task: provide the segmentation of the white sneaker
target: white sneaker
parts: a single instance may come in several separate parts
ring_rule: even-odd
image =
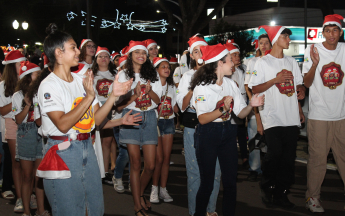
[[[159,198],[164,200],[164,202],[172,202],[173,200],[173,198],[169,195],[167,190],[165,189],[167,188],[164,188],[160,187],[160,189]]]
[[[20,212],[18,213],[23,212],[24,212],[24,207],[23,206],[22,199],[20,198],[18,199],[17,200],[14,208],[14,212]]]
[[[158,192],[158,186],[156,186],[152,185],[151,193],[150,198],[150,202],[153,203],[159,203]]]
[[[122,178],[116,179],[114,175],[112,178],[112,180],[114,187],[115,191],[117,191],[119,193],[123,193],[125,190],[123,185]]]
[[[316,198],[311,197],[310,196],[306,202],[306,209],[309,209],[311,212],[316,213],[323,213],[324,211],[324,210],[320,203],[320,200]]]
[[[32,194],[30,198],[30,209],[37,209],[37,202],[36,195],[34,194]]]

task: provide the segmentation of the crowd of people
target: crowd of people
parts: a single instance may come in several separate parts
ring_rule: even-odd
[[[1,147],[2,193],[3,198],[16,200],[14,211],[26,216],[30,215],[30,209],[37,209],[35,216],[104,215],[104,207],[102,183],[113,185],[116,192],[123,193],[125,189],[122,179],[125,168],[128,163],[129,175],[129,189],[133,195],[134,212],[136,216],[148,216],[154,202],[174,202],[167,189],[171,153],[175,129],[183,125],[183,140],[187,179],[188,203],[189,216],[217,216],[216,207],[221,180],[223,185],[222,214],[228,216],[235,215],[238,160],[238,143],[243,167],[249,167],[248,181],[260,181],[262,202],[268,207],[273,206],[290,209],[296,205],[288,199],[289,188],[294,184],[296,150],[300,125],[306,121],[300,103],[309,87],[309,103],[308,126],[309,150],[306,201],[306,208],[315,213],[325,212],[320,202],[320,190],[326,171],[327,155],[331,147],[341,177],[345,181],[345,136],[341,129],[345,127],[345,90],[342,84],[344,75],[342,67],[345,63],[345,45],[338,40],[343,36],[342,16],[336,14],[326,16],[323,25],[324,42],[306,47],[302,72],[295,58],[283,54],[283,50],[289,48],[291,30],[282,26],[259,26],[267,31],[255,41],[255,57],[245,61],[240,58],[240,47],[231,39],[224,44],[208,45],[202,34],[196,34],[188,40],[188,49],[183,53],[179,65],[176,57],[170,59],[158,57],[158,45],[154,40],[132,41],[119,52],[111,54],[107,48],[98,46],[90,39],[82,40],[79,48],[70,34],[60,31],[54,23],[47,26],[42,55],[38,50],[35,55],[41,55],[41,62],[28,61],[20,49],[6,53],[2,61],[0,89],[0,102],[2,149]],[[254,146],[248,154],[247,139],[252,140],[265,140],[266,146]],[[143,193],[152,180],[150,197],[146,198]],[[51,213],[45,208],[45,195],[49,202]],[[96,150],[101,145],[101,151]],[[261,159],[262,151],[265,156]]]

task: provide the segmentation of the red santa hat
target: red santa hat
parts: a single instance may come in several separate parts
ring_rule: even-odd
[[[170,64],[178,64],[178,59],[175,57],[171,57],[169,61]]]
[[[252,45],[255,45],[255,50],[257,51],[259,48],[259,43],[258,39],[255,39],[252,43]]]
[[[196,35],[192,37],[191,37],[188,42],[189,46],[189,50],[192,54],[193,49],[197,46],[200,45],[206,46],[208,45],[206,41],[205,40],[201,38]]]
[[[44,68],[47,68],[48,66],[49,60],[47,56],[46,56],[44,52],[43,52],[41,56],[41,60],[40,58],[41,61],[43,58],[44,62]]]
[[[234,39],[228,39],[226,42],[226,44],[231,44],[239,47],[238,44],[237,45],[234,41]]]
[[[8,64],[13,63],[24,61],[26,60],[25,56],[18,50],[16,50],[9,52],[6,56],[4,61],[2,61],[3,66],[4,65]]]
[[[169,61],[164,57],[165,58],[155,57],[153,60],[153,64],[154,68],[158,66],[161,62],[165,61],[169,63]]]
[[[329,15],[325,16],[324,23],[323,22],[323,27],[324,27],[328,25],[334,24],[337,25],[341,30],[342,28],[342,26],[341,21],[342,19],[344,23],[345,21],[345,20],[343,16],[336,14],[332,14],[334,15]]]
[[[80,49],[81,51],[82,48],[87,42],[92,41],[91,39],[83,39],[81,42],[79,50]]]
[[[41,178],[48,179],[64,179],[71,178],[71,173],[68,167],[62,159],[57,153],[56,151],[59,150],[66,149],[71,144],[68,142],[64,142],[57,145],[52,146],[48,151],[41,162],[37,170],[36,175],[37,176]]]
[[[227,43],[223,46],[229,51],[230,54],[237,52],[241,52],[240,51],[236,46],[231,43]]]
[[[4,51],[4,56],[6,56],[9,52],[8,51]]]
[[[119,65],[117,69],[118,70],[126,63],[128,56],[126,55],[122,56],[121,56],[119,60]]]
[[[111,58],[113,62],[116,57],[117,56],[121,56],[121,54],[117,52],[116,52],[112,54],[111,53]]]
[[[287,28],[283,27],[284,26],[274,26],[262,25],[261,27],[260,25],[256,31],[259,32],[260,29],[263,28],[264,28],[267,33],[273,47],[274,44],[278,39],[283,30]]]
[[[24,61],[22,62],[21,63],[20,70],[19,74],[20,74],[19,78],[21,79],[26,75],[30,74],[36,71],[40,71],[41,70],[39,66],[35,64],[28,61]]]
[[[100,53],[104,52],[108,54],[110,57],[110,52],[109,51],[106,47],[102,47],[98,46],[95,56],[96,58]]]
[[[74,67],[71,68],[71,72],[75,73],[79,75],[84,75],[89,68],[88,67],[88,66],[82,63],[79,63],[78,66]]]
[[[201,64],[202,64],[203,60],[205,63],[206,64],[218,61],[229,53],[229,51],[225,46],[221,44],[216,44],[218,45],[211,45],[213,46],[207,45],[209,46],[204,46],[200,47],[202,54],[202,56],[199,60],[198,58],[198,63]]]
[[[157,44],[154,40],[150,39],[148,39],[142,42],[146,43],[145,44],[147,49],[149,49],[153,46],[156,45],[157,47]]]
[[[126,55],[127,55],[128,47],[127,45],[126,47],[124,47],[121,51],[121,56]]]
[[[129,43],[128,49],[127,50],[127,54],[128,54],[135,50],[140,49],[146,51],[147,54],[148,52],[145,42],[141,41],[135,41],[131,40]]]

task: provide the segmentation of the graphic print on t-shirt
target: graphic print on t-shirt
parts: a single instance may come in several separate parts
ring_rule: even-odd
[[[147,85],[143,84],[141,86],[141,94],[135,101],[136,104],[135,107],[138,108],[143,111],[147,110],[152,104],[151,100],[151,96],[150,98],[149,94],[146,94],[146,86]]]
[[[293,95],[295,92],[294,84],[294,80],[291,80],[287,82],[279,83],[275,84],[276,86],[279,90],[281,94],[285,94],[289,97]],[[285,69],[284,68],[281,72],[277,73],[277,77],[280,73],[291,73],[292,75],[292,72]]]
[[[231,102],[229,111],[226,112],[222,114],[219,118],[220,118],[224,121],[226,121],[230,118],[230,114],[232,111],[234,105],[234,101],[232,99],[232,102]],[[224,101],[226,97],[224,96],[221,100],[217,102],[216,107],[214,110],[216,110],[220,108],[220,107],[224,107]]]
[[[163,106],[163,109],[161,113],[160,117],[163,117],[165,119],[169,119],[169,117],[173,115],[173,108],[171,103],[172,103],[172,98],[167,96]],[[164,100],[164,96],[161,97],[161,102],[158,107],[157,109],[158,113],[159,114],[162,107],[162,104]]]
[[[91,129],[94,125],[95,124],[94,119],[94,114],[92,109],[92,105],[90,105],[90,106],[84,115],[72,128],[72,129],[76,130],[77,133],[87,133],[91,132]],[[77,97],[72,104],[71,110],[72,110],[82,101],[83,97]]]
[[[27,120],[27,122],[34,122],[34,110],[29,110]]]
[[[344,73],[341,68],[341,65],[334,63],[336,62],[332,62],[328,64],[323,66],[323,67],[320,74],[324,86],[327,87],[332,90],[341,85],[343,80],[344,74]]]
[[[108,97],[108,92],[109,88],[111,85],[113,81],[105,78],[103,79],[101,79],[97,81],[96,85],[96,89],[99,96],[102,96],[106,98]]]

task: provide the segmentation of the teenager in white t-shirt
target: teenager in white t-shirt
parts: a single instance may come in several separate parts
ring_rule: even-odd
[[[35,81],[40,71],[39,66],[28,61],[21,63],[20,76],[16,89],[17,90],[12,97],[12,111],[14,116],[13,118],[18,126],[17,135],[17,153],[22,169],[23,175],[21,191],[22,191],[22,197],[24,209],[24,214],[30,215],[30,204],[32,193],[32,183],[35,182],[35,189],[37,200],[37,214],[41,215],[46,212],[44,209],[44,189],[36,186],[40,178],[33,176],[43,158],[42,138],[38,133],[38,129],[35,120],[40,118],[40,114],[34,111],[38,104],[37,95],[31,99],[28,94],[30,85]]]
[[[296,153],[297,141],[299,133],[299,127],[304,120],[304,116],[297,98],[297,91],[304,91],[302,85],[303,81],[298,64],[294,58],[283,54],[283,49],[288,49],[290,41],[291,30],[281,26],[269,27],[271,26],[263,26],[267,32],[273,45],[272,51],[268,54],[258,60],[254,67],[249,86],[254,94],[262,92],[265,96],[265,105],[260,109],[260,113],[265,135],[267,147],[267,153],[263,162],[263,173],[261,182],[262,196],[263,202],[267,205],[275,205],[285,208],[293,208],[295,205],[288,200],[287,193],[290,187],[294,182],[294,170]]]
[[[213,188],[217,158],[219,159],[222,174],[223,186],[223,215],[235,216],[237,167],[238,162],[237,157],[237,144],[236,140],[237,130],[237,125],[232,125],[230,121],[232,111],[240,118],[244,118],[250,113],[253,106],[263,105],[264,97],[254,96],[248,107],[243,98],[239,89],[234,81],[223,76],[227,75],[231,75],[234,64],[231,60],[231,55],[224,45],[219,44],[212,46],[204,46],[200,48],[203,55],[202,58],[205,62],[205,65],[198,69],[193,78],[191,84],[191,90],[193,90],[193,99],[199,121],[195,133],[195,149],[200,172],[200,177],[201,183],[197,193],[196,202],[196,211],[194,216],[204,216],[207,212],[207,207]]]
[[[22,179],[22,172],[21,167],[19,161],[16,161],[16,140],[17,124],[13,121],[12,104],[12,97],[15,92],[15,88],[19,79],[20,62],[25,61],[25,57],[17,50],[9,52],[2,63],[5,65],[4,70],[0,84],[0,112],[4,119],[5,117],[5,132],[4,136],[7,141],[11,155],[10,155],[12,163],[12,172],[13,180],[15,187],[16,196],[17,200],[14,209],[15,212],[22,212],[24,211],[22,203],[21,189]],[[7,184],[3,191],[3,197],[11,196],[12,194],[9,190],[12,190],[12,185],[7,188]]]
[[[97,47],[95,43],[90,39],[83,39],[79,48],[81,53],[80,52],[79,62],[84,64],[88,66],[88,68],[91,68],[93,64],[95,57]]]
[[[256,63],[261,57],[265,56],[265,52],[271,49],[272,47],[271,43],[267,34],[261,34],[258,39],[258,49],[257,56],[253,58],[249,61],[246,69],[245,80],[245,88],[250,101],[252,97],[252,91],[248,86],[254,67]],[[248,120],[248,139],[250,140],[255,137],[257,133],[264,136],[264,131],[259,112],[258,108],[254,108],[250,115],[249,113]],[[255,148],[252,152],[249,153],[249,169],[250,173],[247,179],[250,181],[256,181],[258,176],[262,174],[261,166],[261,162],[260,149]]]
[[[202,67],[203,63],[199,64],[198,60],[203,56],[199,48],[203,46],[208,46],[202,35],[198,35],[190,38],[188,42],[190,53],[190,65],[191,69],[183,74],[177,91],[177,98],[176,96],[177,103],[183,115],[184,134],[183,135],[184,153],[186,164],[188,196],[188,203],[189,215],[194,215],[195,211],[197,191],[200,185],[200,174],[195,152],[194,143],[194,138],[195,128],[198,123],[197,117],[192,96],[193,96],[193,92],[190,88],[190,84],[193,76],[198,69]],[[220,171],[219,163],[217,161],[216,176],[214,180],[214,186],[213,193],[208,204],[207,210],[210,215],[216,214],[216,204],[219,192],[221,172]]]
[[[110,61],[110,54],[108,49],[104,47],[98,47],[95,57],[94,63],[92,67],[94,78],[94,87],[96,91],[96,96],[99,101],[103,104],[105,103],[107,99],[110,86],[113,82],[115,78],[116,72],[114,66]],[[103,178],[103,182],[111,185],[113,184],[112,179],[112,174],[108,173],[109,167],[109,157],[111,161],[111,170],[115,169],[116,151],[116,143],[114,138],[113,129],[109,128],[110,129],[102,129],[100,132],[102,146],[104,166],[105,172],[105,177]],[[108,115],[108,119],[111,119],[112,110]]]
[[[152,186],[150,198],[150,203],[159,203],[159,199],[161,199],[165,202],[172,202],[173,198],[169,194],[166,188],[168,178],[170,162],[170,157],[172,148],[173,140],[173,136],[175,132],[174,119],[175,115],[178,111],[176,103],[176,88],[173,81],[172,74],[170,68],[169,61],[164,58],[154,58],[153,61],[155,69],[158,73],[160,78],[160,82],[162,86],[161,99],[156,111],[157,119],[159,116],[158,125],[160,135],[158,138],[158,143],[156,151],[156,163],[154,172],[152,178]],[[160,189],[158,186],[160,180]]]
[[[41,109],[41,113],[43,134],[49,137],[45,146],[45,157],[49,157],[53,154],[46,154],[52,147],[61,149],[63,145],[67,146],[62,150],[55,151],[69,169],[71,177],[66,176],[62,176],[57,172],[50,171],[46,172],[42,171],[44,186],[47,197],[52,209],[52,214],[56,216],[71,215],[85,215],[87,210],[89,215],[104,215],[104,205],[101,178],[97,160],[92,144],[90,133],[96,125],[105,128],[110,128],[122,124],[135,125],[135,121],[142,120],[135,115],[125,115],[121,120],[112,120],[105,122],[106,117],[116,101],[118,97],[128,92],[132,83],[131,80],[125,83],[118,83],[118,77],[115,78],[113,90],[105,104],[100,108],[93,85],[93,78],[91,70],[86,74],[84,79],[70,71],[71,67],[78,65],[80,51],[72,37],[67,33],[59,31],[53,22],[47,28],[48,35],[45,39],[44,44],[44,50],[51,63],[53,72],[47,76],[40,85],[38,92],[39,104]],[[50,158],[44,158],[44,160],[50,161]]]
[[[339,15],[330,15],[325,17],[325,22],[323,26],[323,35],[327,41],[307,47],[304,58],[303,71],[305,86],[309,88],[309,106],[307,132],[308,130],[308,149],[309,155],[307,169],[308,169],[307,176],[306,208],[315,213],[323,213],[324,210],[320,203],[320,195],[321,185],[324,180],[327,164],[327,156],[331,147],[342,181],[345,181],[345,133],[341,128],[345,128],[345,89],[344,84],[345,54],[345,44],[337,42],[343,35],[342,27]]]
[[[122,115],[132,111],[142,116],[142,122],[136,127],[120,126],[120,144],[127,146],[131,164],[130,175],[131,190],[134,202],[134,209],[137,214],[146,215],[145,210],[151,209],[151,204],[143,195],[145,188],[151,179],[155,165],[156,157],[156,146],[158,142],[157,123],[155,109],[159,103],[162,91],[162,87],[157,73],[154,69],[152,64],[148,57],[148,51],[144,42],[138,41],[130,41],[127,54],[128,58],[126,64],[126,68],[118,73],[119,78],[119,82],[124,82],[133,79],[133,83],[131,87],[133,94],[116,107],[117,112],[122,112]],[[140,177],[141,165],[141,157],[140,150],[142,147],[145,166],[143,172]]]

